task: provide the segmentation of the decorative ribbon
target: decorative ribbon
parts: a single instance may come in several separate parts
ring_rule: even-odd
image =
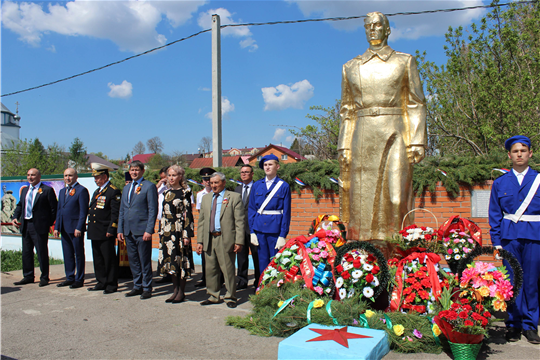
[[[359,323],[362,327],[366,328],[370,328],[368,322],[367,318],[366,318],[365,314],[361,314],[359,318]]]
[[[286,273],[286,277],[287,281],[294,281],[294,279],[297,274],[299,270],[300,269],[296,266],[294,266]]]
[[[460,231],[468,231],[470,235],[473,240],[477,241],[480,246],[482,245],[482,232],[480,228],[477,224],[472,221],[465,218],[460,218],[459,215],[454,215],[444,222],[442,226],[438,230],[438,235],[442,238],[447,237],[452,229],[456,229]]]
[[[440,342],[439,338],[435,333],[433,330],[434,323],[433,319],[429,316],[427,316],[427,318],[429,321],[431,325],[431,330],[436,343],[436,344],[440,346],[441,345]]]
[[[320,263],[314,271],[314,273],[312,281],[313,286],[316,286],[322,277],[324,273],[324,270],[326,266],[324,263]]]
[[[432,253],[420,253],[414,252],[400,261],[396,273],[396,279],[397,285],[392,294],[392,299],[390,307],[391,311],[395,311],[399,310],[403,287],[403,268],[407,262],[417,260],[421,263],[426,259],[426,266],[428,270],[429,278],[435,299],[439,298],[441,293],[441,289],[437,273],[434,265],[440,261],[439,255]]]
[[[339,325],[339,324],[338,320],[334,317],[333,317],[331,309],[331,304],[333,300],[329,300],[326,306],[326,310],[328,314],[332,319],[335,325]]]
[[[310,324],[311,322],[311,311],[314,306],[314,302],[317,300],[315,300],[309,303],[311,304],[308,305],[307,312],[307,323]]]
[[[392,330],[393,326],[391,319],[385,314],[384,313],[384,317],[386,321],[386,325],[389,330]]]
[[[318,242],[319,240],[319,238],[318,237],[314,237],[310,239],[305,245],[306,249],[307,248],[311,247],[311,245]]]
[[[298,295],[296,295],[286,300],[276,312],[273,316],[270,321],[272,321],[274,317],[275,317],[293,301]],[[272,334],[272,332],[271,323],[269,329],[270,334]]]

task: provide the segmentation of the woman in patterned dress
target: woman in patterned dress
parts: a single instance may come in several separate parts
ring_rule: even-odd
[[[174,287],[174,291],[171,297],[165,302],[178,303],[185,301],[185,292],[186,276],[190,276],[190,264],[188,251],[190,251],[190,238],[193,237],[194,228],[191,203],[191,190],[187,185],[184,178],[185,172],[183,168],[177,165],[172,165],[167,171],[168,189],[164,192],[163,209],[161,223],[161,239],[159,249],[159,261],[162,274],[171,274]]]

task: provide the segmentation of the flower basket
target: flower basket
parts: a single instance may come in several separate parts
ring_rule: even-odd
[[[468,344],[454,343],[449,341],[450,347],[455,360],[474,360],[476,359],[481,348],[483,344]]]
[[[444,257],[453,274],[458,274],[460,260],[465,256],[476,248],[482,246],[482,237],[481,230],[477,224],[470,220],[465,218],[460,218],[459,215],[454,215],[447,220],[439,229],[437,233],[445,248],[445,252]]]

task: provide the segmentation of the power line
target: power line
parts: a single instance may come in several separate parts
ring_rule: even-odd
[[[5,97],[33,90],[62,82],[119,64],[124,62],[153,52],[178,43],[195,37],[207,32],[211,31],[211,29],[206,29],[191,35],[143,52],[103,66],[51,82],[25,89],[1,95],[0,97]],[[444,13],[469,10],[485,8],[490,8],[503,7],[512,4],[527,4],[539,2],[538,0],[529,0],[510,3],[483,5],[473,6],[461,8],[442,9],[418,11],[414,12],[401,12],[385,14],[387,17],[402,16],[419,15],[423,14]],[[230,24],[221,26],[221,28],[233,27],[256,26],[271,25],[288,24],[314,22],[331,21],[342,21],[359,19],[367,17],[364,15],[357,16],[310,19],[281,21],[254,23]]]

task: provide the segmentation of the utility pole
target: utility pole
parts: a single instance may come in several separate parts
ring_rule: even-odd
[[[222,122],[221,99],[221,50],[220,27],[220,19],[219,15],[215,14],[212,17],[212,127],[213,149],[213,167],[222,167]]]

